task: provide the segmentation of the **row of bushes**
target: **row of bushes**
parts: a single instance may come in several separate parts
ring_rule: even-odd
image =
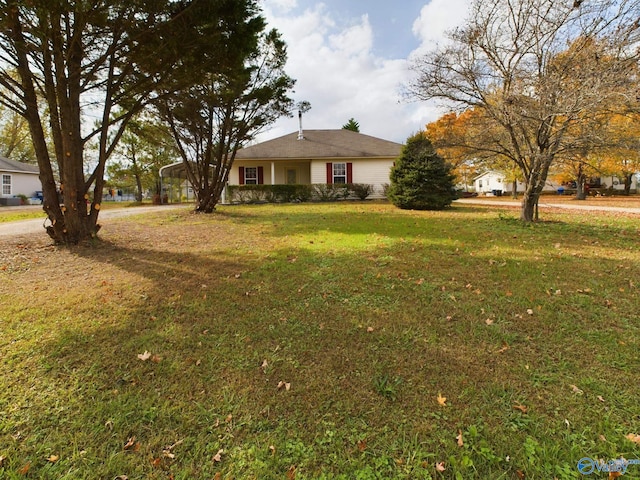
[[[374,186],[369,184],[350,183],[350,184],[281,185],[245,185],[228,187],[229,201],[233,203],[278,203],[320,201],[332,201],[354,199],[364,200],[374,193]]]

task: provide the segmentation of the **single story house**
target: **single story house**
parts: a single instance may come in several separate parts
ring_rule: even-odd
[[[228,177],[228,186],[301,184],[305,185],[358,183],[372,185],[373,189],[370,198],[384,198],[384,188],[390,181],[390,170],[401,153],[404,145],[344,129],[302,130],[240,149],[237,153]],[[172,202],[174,197],[189,198],[190,187],[182,161],[161,168],[160,172],[163,194]],[[225,188],[221,201],[225,204],[229,199]]]
[[[497,192],[501,194],[509,192],[512,193],[513,187],[513,181],[507,181],[505,174],[495,170],[489,170],[480,174],[473,179],[473,190],[479,194],[493,194]],[[523,193],[525,189],[524,182],[517,181],[517,192]],[[550,191],[555,190],[554,186],[551,182],[547,182],[544,189],[546,191]]]
[[[395,161],[400,156],[403,145],[397,143],[343,129],[325,130],[308,130],[293,133],[241,149],[237,153],[234,164],[229,176],[229,185],[270,184],[334,184],[355,183],[370,184],[374,187],[371,197],[382,197],[384,185],[389,183],[389,172]]]
[[[37,197],[37,192],[41,192],[42,188],[39,176],[39,170],[37,166],[19,162],[0,156],[0,176],[1,180],[0,201],[0,205],[19,205],[20,203],[18,196],[23,195],[30,198]]]

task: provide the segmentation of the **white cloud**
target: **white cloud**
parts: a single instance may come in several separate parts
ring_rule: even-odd
[[[289,59],[286,72],[297,80],[293,98],[297,101],[306,100],[311,103],[311,110],[303,116],[303,124],[305,129],[327,129],[340,128],[351,116],[358,121],[363,133],[398,142],[404,142],[408,136],[423,128],[427,122],[435,120],[441,112],[429,104],[404,102],[400,91],[410,78],[408,59],[392,59],[377,57],[373,52],[374,35],[368,15],[352,18],[337,18],[321,2],[302,12],[291,10],[284,11],[281,6],[295,4],[295,0],[264,0],[264,13],[270,26],[278,29],[287,43]],[[414,25],[414,32],[424,42],[433,40],[434,29],[429,27],[434,20],[440,26],[441,17],[432,17],[427,5]],[[260,135],[257,140],[261,141],[296,131],[298,127],[297,116],[280,119],[271,130]],[[458,3],[465,0],[448,0],[447,11],[451,12],[450,2]]]
[[[277,9],[278,9],[283,12],[288,12],[295,8],[297,5],[297,0],[269,0],[269,3],[275,7]]]
[[[420,39],[421,45],[415,53],[430,49],[446,40],[446,33],[462,23],[466,18],[468,14],[470,4],[470,0],[433,0],[422,8],[419,18],[415,20],[412,29],[415,36]]]

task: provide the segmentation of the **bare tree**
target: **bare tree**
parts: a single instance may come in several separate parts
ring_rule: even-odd
[[[638,60],[640,0],[608,0],[575,2],[540,0],[499,0],[492,2],[475,0],[465,25],[450,33],[450,42],[416,60],[413,67],[418,76],[409,88],[411,96],[423,100],[439,100],[452,108],[480,110],[487,123],[483,142],[476,142],[475,150],[485,156],[505,157],[519,167],[526,184],[522,205],[521,220],[530,222],[538,219],[538,201],[554,159],[565,147],[565,137],[571,127],[584,122],[613,106],[636,102],[634,73]]]

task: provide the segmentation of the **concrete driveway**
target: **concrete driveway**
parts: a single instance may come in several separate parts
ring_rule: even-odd
[[[47,221],[44,212],[42,212],[44,218],[40,219],[21,220],[12,222],[0,223],[0,237],[36,234],[46,234],[44,226]],[[188,207],[183,204],[171,204],[173,205],[151,206],[131,207],[103,210],[99,216],[99,222],[104,224],[106,220],[128,216],[160,211],[170,209],[185,209]],[[19,211],[42,211],[42,206],[28,206],[26,207],[5,207]]]

